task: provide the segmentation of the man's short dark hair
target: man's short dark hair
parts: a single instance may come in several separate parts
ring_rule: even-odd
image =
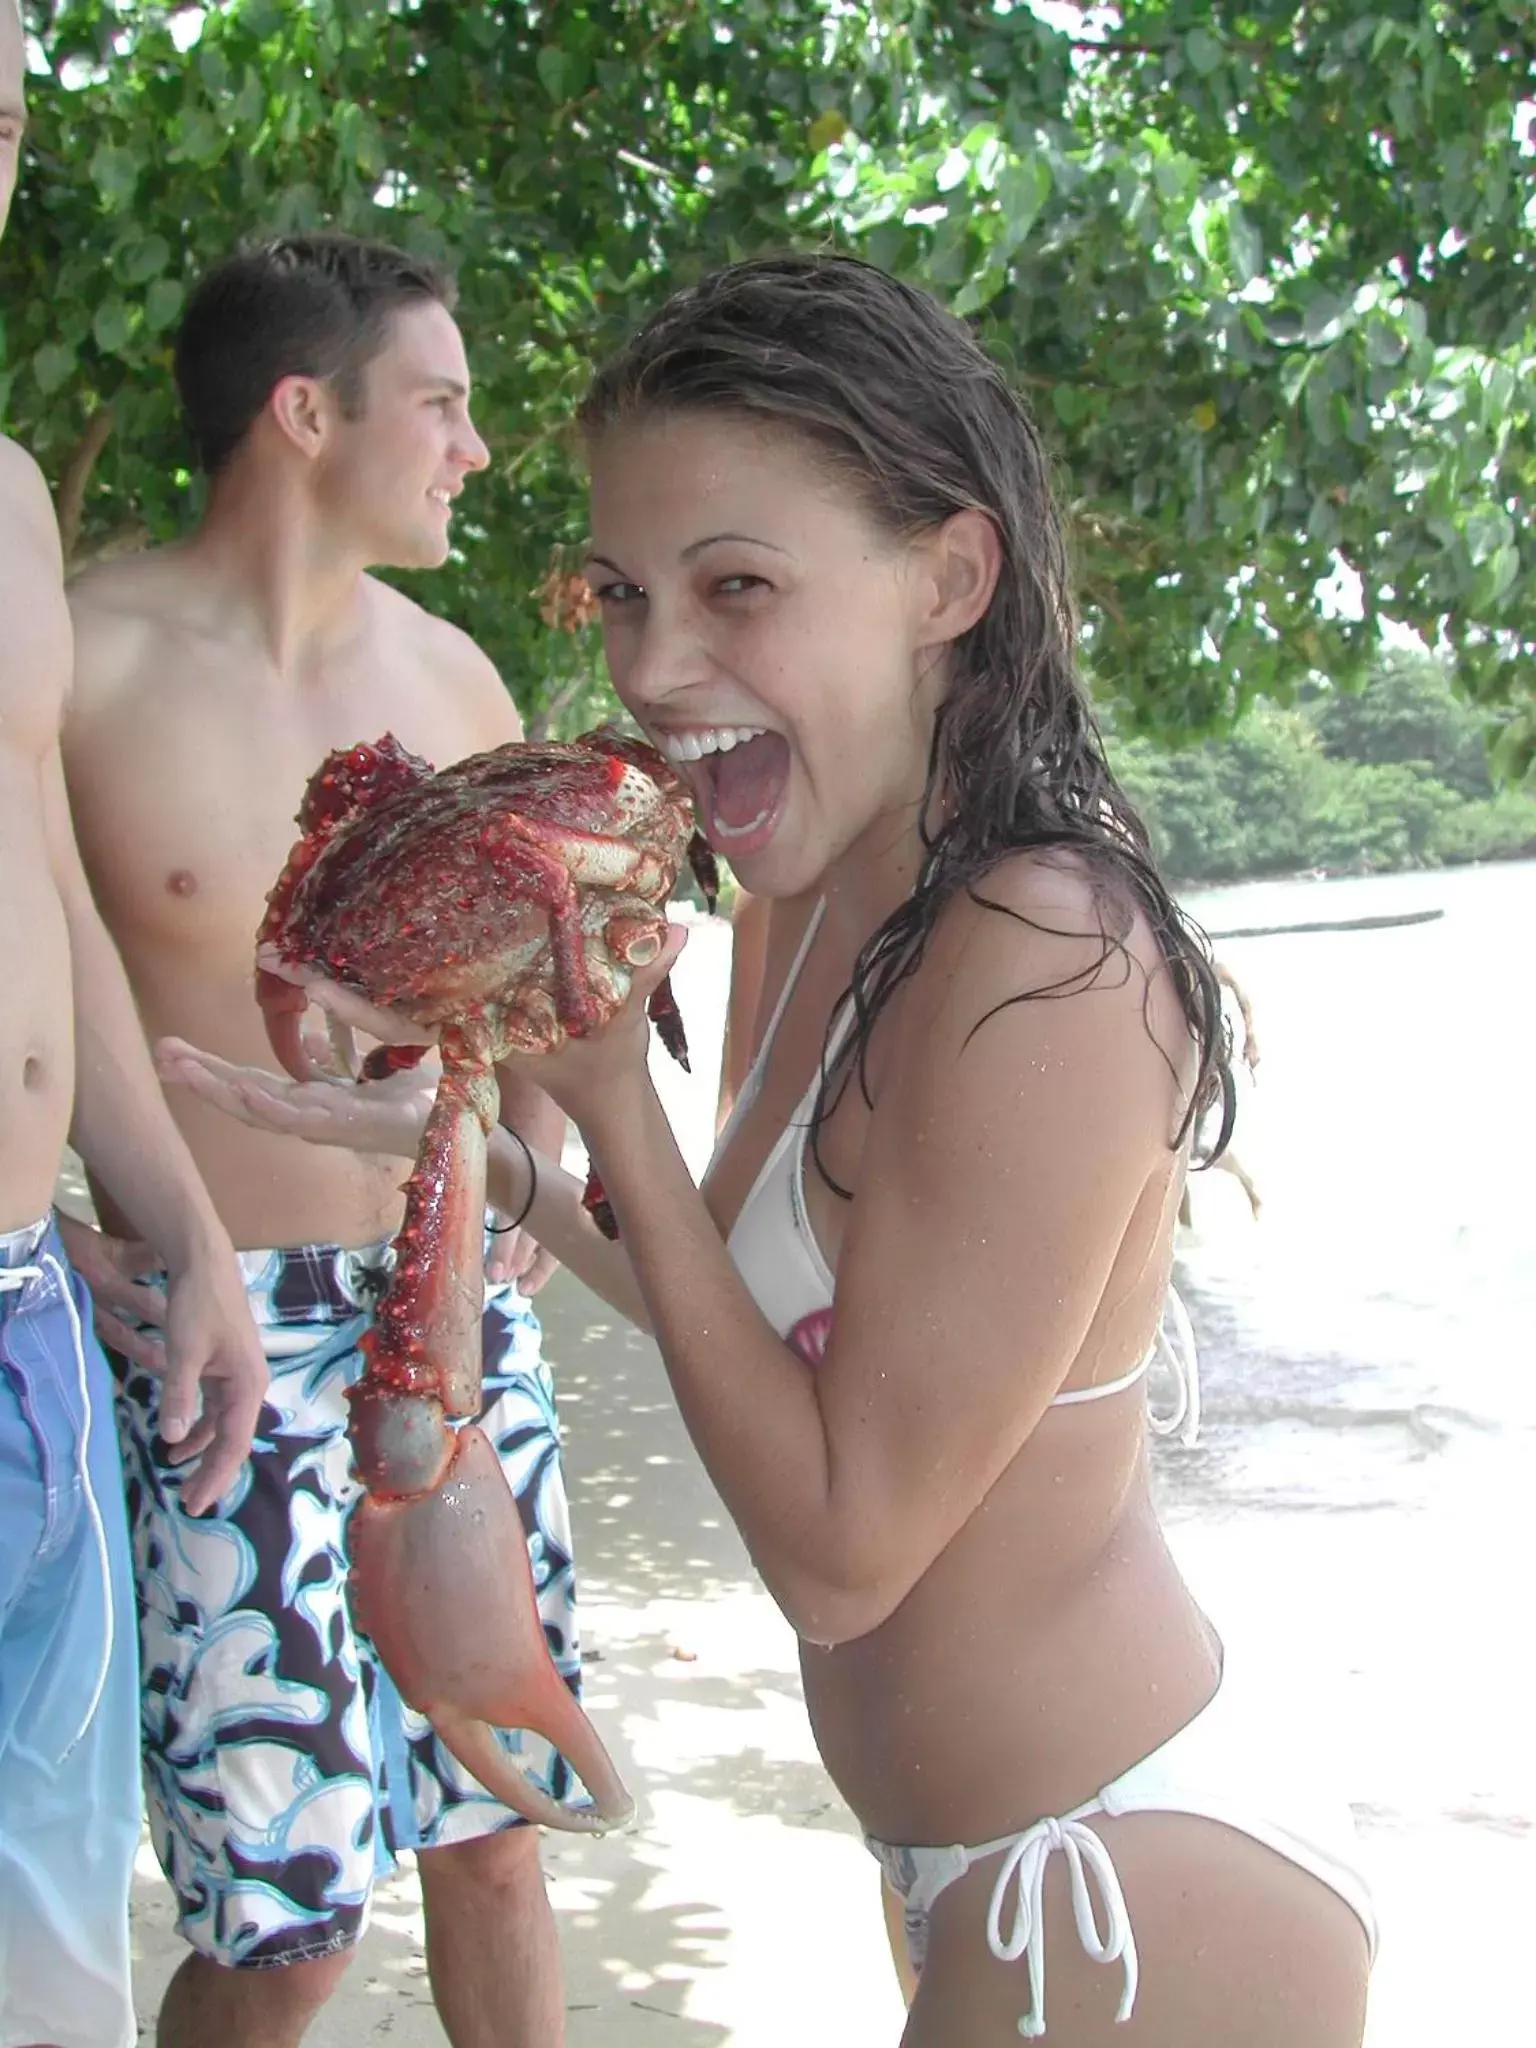
[[[390,245],[337,233],[276,238],[241,250],[206,275],[192,295],[176,342],[175,374],[185,418],[205,472],[216,476],[237,450],[280,380],[294,374],[333,381],[345,416],[358,417],[363,405],[363,370],[385,345],[392,317],[406,306],[433,301],[452,312],[458,293],[450,272],[428,259],[412,256]]]

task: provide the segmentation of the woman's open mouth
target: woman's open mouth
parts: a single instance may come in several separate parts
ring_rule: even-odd
[[[700,808],[702,830],[713,847],[730,858],[756,852],[769,841],[777,824],[788,785],[790,761],[788,743],[781,734],[754,727],[699,727],[665,733],[658,742],[666,757],[686,774]]]

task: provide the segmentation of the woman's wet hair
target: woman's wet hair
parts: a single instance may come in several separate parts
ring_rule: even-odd
[[[1204,1109],[1222,1100],[1221,1150],[1231,1122],[1230,1042],[1208,945],[1169,895],[1142,822],[1111,770],[1077,665],[1077,626],[1066,542],[1052,487],[1050,458],[1026,406],[966,326],[925,294],[858,260],[831,256],[786,256],[739,263],[674,296],[596,376],[580,413],[587,436],[645,418],[713,411],[801,437],[859,497],[876,523],[896,536],[919,536],[966,509],[986,513],[1001,540],[1002,568],[987,612],[950,647],[950,683],[935,720],[922,825],[926,856],[913,893],[870,937],[853,968],[854,1032],[820,1094],[818,1125],[864,1060],[873,1024],[896,987],[915,970],[944,905],[959,890],[1004,915],[1019,915],[983,893],[987,872],[1017,851],[1056,850],[1078,855],[1094,879],[1104,951],[1091,966],[1063,983],[1024,991],[1015,1001],[1068,995],[1090,984],[1117,953],[1130,973],[1130,905],[1140,905],[1166,959],[1199,1054],[1196,1076],[1174,1143],[1181,1144]]]
[[[411,306],[433,301],[452,312],[458,293],[453,277],[437,264],[384,243],[337,233],[277,237],[241,249],[211,270],[192,293],[175,344],[175,374],[185,420],[204,472],[216,476],[234,455],[282,378],[298,375],[333,381],[344,417],[362,416],[365,366],[384,348],[394,315]]]

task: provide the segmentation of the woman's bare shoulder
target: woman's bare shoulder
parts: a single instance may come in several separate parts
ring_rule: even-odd
[[[949,898],[936,921],[917,980],[927,988],[918,1006],[930,1020],[942,1009],[965,1039],[1024,1000],[1070,1004],[1092,998],[1096,1012],[1109,1011],[1130,1042],[1155,1049],[1159,1065],[1185,1076],[1192,1049],[1191,1027],[1150,912],[1127,875],[1069,848],[1044,848],[1011,853]]]

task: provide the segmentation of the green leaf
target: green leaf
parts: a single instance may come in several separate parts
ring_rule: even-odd
[[[97,345],[105,354],[116,354],[121,352],[128,342],[130,329],[127,306],[122,299],[114,295],[103,300],[97,309],[92,324],[92,332]]]
[[[1342,321],[1351,304],[1353,294],[1316,291],[1308,298],[1304,310],[1304,329],[1307,340],[1316,344],[1327,337],[1329,329]]]
[[[163,272],[170,259],[170,246],[165,237],[157,233],[150,233],[131,245],[123,255],[120,268],[123,279],[128,285],[141,285]]]
[[[228,132],[209,109],[194,106],[184,112],[180,121],[177,155],[196,165],[211,164],[223,154],[229,142]]]
[[[1052,408],[1058,420],[1067,427],[1075,427],[1090,417],[1095,409],[1094,395],[1071,384],[1059,383],[1053,387],[1051,395]]]
[[[60,344],[48,343],[36,350],[32,358],[32,372],[39,389],[45,397],[52,397],[75,371],[76,358],[73,350]]]
[[[1238,202],[1234,201],[1228,209],[1227,222],[1229,253],[1234,274],[1240,287],[1245,286],[1261,273],[1263,266],[1263,250],[1261,236]]]
[[[132,198],[138,182],[139,170],[138,160],[132,150],[104,143],[95,150],[90,162],[90,176],[107,207],[114,208],[125,206]]]
[[[1001,242],[1003,254],[1012,254],[1027,238],[1052,190],[1053,176],[1049,160],[1041,153],[1010,162],[998,180],[998,199],[1004,218]]]
[[[1520,561],[1518,549],[1511,541],[1498,548],[1479,570],[1474,589],[1473,601],[1479,609],[1491,610],[1499,606],[1519,575]]]
[[[1222,64],[1225,54],[1223,43],[1204,27],[1196,27],[1183,38],[1184,52],[1193,70],[1201,76],[1208,76]]]
[[[185,297],[184,285],[175,278],[160,277],[151,284],[145,298],[145,321],[148,328],[157,333],[170,326],[179,316]]]
[[[540,49],[537,59],[537,74],[549,98],[557,103],[564,102],[569,96],[567,82],[571,67],[571,59],[566,50],[554,45],[547,45]]]

